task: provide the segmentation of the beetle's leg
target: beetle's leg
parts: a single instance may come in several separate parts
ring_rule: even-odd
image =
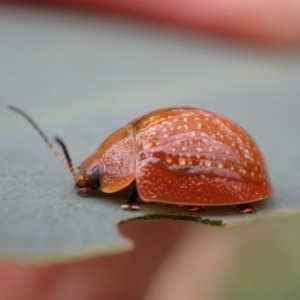
[[[203,212],[205,211],[205,207],[203,206],[197,206],[187,205],[183,205],[183,207],[189,211],[196,211]]]
[[[131,210],[131,211],[135,210],[139,210],[139,206],[137,205],[137,201],[139,196],[138,195],[137,189],[135,183],[132,190],[132,192],[126,203],[126,204],[121,205],[121,208],[127,210]]]
[[[81,188],[77,191],[78,196],[79,195],[84,195],[88,193],[89,191],[89,189],[85,187]]]
[[[238,212],[243,213],[255,213],[256,211],[256,209],[252,206],[249,204],[238,204],[240,205],[236,205],[232,207],[238,211]]]

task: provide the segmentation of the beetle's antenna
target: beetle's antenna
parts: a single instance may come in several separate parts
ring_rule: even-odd
[[[68,166],[69,169],[73,176],[75,183],[77,180],[77,176],[74,170],[74,169],[71,158],[68,151],[66,146],[64,142],[58,137],[55,137],[54,139],[61,147],[66,158],[66,159]]]
[[[67,160],[67,162],[56,149],[49,139],[45,134],[39,127],[32,118],[23,111],[20,109],[14,106],[10,105],[8,105],[8,108],[14,111],[24,117],[33,127],[36,130],[46,143],[54,155],[70,170],[74,177],[74,168],[73,164],[71,169],[69,163],[68,161],[68,157],[70,160],[70,155],[66,156]]]

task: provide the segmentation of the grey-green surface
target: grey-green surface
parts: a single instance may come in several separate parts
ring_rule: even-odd
[[[126,250],[132,247],[132,243],[119,235],[116,225],[120,222],[150,216],[160,218],[162,214],[167,217],[217,223],[224,226],[232,226],[246,223],[269,217],[300,213],[299,189],[300,169],[299,143],[300,81],[300,55],[296,53],[282,53],[249,48],[167,31],[114,20],[63,13],[3,8],[0,12],[0,178],[1,182],[0,203],[0,256],[7,258],[32,261],[53,261]],[[258,212],[252,215],[239,215],[230,208],[211,208],[204,213],[186,212],[180,208],[163,205],[142,204],[140,213],[120,210],[119,205],[124,202],[126,195],[81,197],[76,194],[70,175],[46,147],[41,139],[24,120],[6,108],[6,104],[13,104],[27,111],[40,125],[50,137],[58,135],[65,140],[75,163],[79,163],[95,150],[101,141],[115,130],[142,113],[161,107],[179,105],[191,105],[215,111],[231,118],[243,126],[255,139],[265,155],[276,192],[272,198],[256,205]]]

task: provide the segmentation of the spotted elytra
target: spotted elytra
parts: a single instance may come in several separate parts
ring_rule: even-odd
[[[184,206],[192,210],[208,206],[215,206],[232,205],[241,212],[255,212],[250,203],[268,198],[273,192],[264,159],[257,145],[248,133],[236,123],[225,117],[218,114],[197,108],[183,107],[176,107],[157,110],[141,116],[115,132],[102,142],[95,152],[86,159],[78,168],[73,165],[65,145],[59,138],[55,139],[62,147],[66,160],[60,155],[48,138],[28,115],[16,107],[8,107],[25,117],[41,135],[52,151],[69,169],[73,175],[74,181],[79,194],[85,194],[92,190],[100,189],[103,193],[114,193],[134,183],[135,187],[130,198],[122,207],[126,209],[138,209],[137,202],[138,197],[145,202],[157,202]]]

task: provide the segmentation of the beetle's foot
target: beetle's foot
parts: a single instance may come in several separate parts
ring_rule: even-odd
[[[121,208],[125,210],[132,211],[136,211],[140,209],[140,207],[138,205],[134,204],[127,203],[122,205],[121,204]]]
[[[140,209],[138,205],[137,206],[138,198],[139,198],[137,190],[135,184],[132,190],[132,192],[130,196],[126,202],[126,204],[121,205],[121,208],[127,210],[131,211],[135,211]]]
[[[234,210],[235,209],[240,213],[255,213],[256,211],[256,210],[252,205],[246,204],[241,204],[233,206]]]
[[[187,205],[183,206],[185,208],[189,211],[193,211],[191,212],[195,211],[204,212],[205,210],[206,209],[202,206],[196,206]]]
[[[86,195],[88,193],[89,189],[87,188],[80,188],[77,192],[78,195]]]

